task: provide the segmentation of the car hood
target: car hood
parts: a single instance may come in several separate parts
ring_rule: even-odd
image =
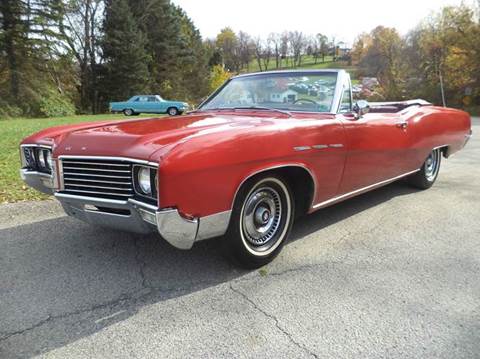
[[[169,118],[156,118],[136,120],[111,122],[99,125],[76,129],[63,134],[57,138],[54,153],[55,157],[63,155],[90,156],[109,156],[126,157],[154,161],[158,161],[162,153],[171,148],[199,136],[219,132],[240,130],[273,124],[277,121],[286,120],[286,116],[272,117],[272,113],[264,114],[245,114],[197,113]]]

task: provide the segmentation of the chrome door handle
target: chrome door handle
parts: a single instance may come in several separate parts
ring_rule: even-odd
[[[404,121],[396,123],[396,127],[403,129],[406,129],[408,126],[408,122]]]

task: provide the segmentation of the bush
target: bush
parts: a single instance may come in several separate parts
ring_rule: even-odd
[[[209,82],[210,91],[214,91],[215,90],[219,87],[232,76],[232,74],[224,69],[223,66],[219,65],[215,65],[212,69],[210,77],[210,84]]]
[[[23,114],[23,110],[20,108],[16,106],[7,104],[2,102],[1,104],[0,102],[0,119],[9,118],[21,117]]]
[[[73,115],[75,114],[75,107],[71,100],[65,95],[58,92],[54,90],[48,90],[43,96],[40,101],[39,105],[40,115],[47,117],[57,117]]]

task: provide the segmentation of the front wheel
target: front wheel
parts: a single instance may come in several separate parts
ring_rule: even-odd
[[[134,113],[133,109],[124,109],[123,112],[125,116],[133,116],[134,114]]]
[[[407,178],[408,183],[413,186],[420,189],[427,189],[431,187],[435,182],[437,178],[439,173],[442,155],[441,149],[434,149],[429,155],[422,166],[420,170]]]
[[[275,176],[262,176],[249,181],[241,188],[236,197],[232,213],[231,221],[226,236],[227,252],[245,268],[256,268],[271,262],[281,250],[285,241],[289,234],[293,223],[294,215],[294,201],[288,185],[283,178]]]

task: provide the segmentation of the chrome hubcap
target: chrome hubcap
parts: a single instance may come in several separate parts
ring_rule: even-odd
[[[428,181],[433,181],[435,178],[438,171],[440,156],[441,154],[439,150],[433,150],[435,151],[431,152],[427,159],[425,163],[425,175]]]
[[[280,197],[277,191],[269,187],[263,187],[257,189],[250,194],[246,201],[243,213],[242,222],[242,231],[246,239],[252,246],[256,247],[265,245],[276,235],[279,229],[282,212],[282,205]]]

